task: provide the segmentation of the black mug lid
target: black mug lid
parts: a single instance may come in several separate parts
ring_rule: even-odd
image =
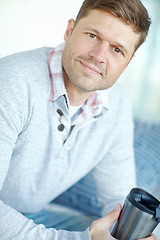
[[[154,216],[157,221],[160,221],[160,202],[156,198],[146,191],[140,188],[133,188],[128,195],[127,198],[132,204],[142,211],[143,211]]]

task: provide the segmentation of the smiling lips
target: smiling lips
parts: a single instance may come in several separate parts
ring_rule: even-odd
[[[84,63],[86,64],[82,63],[84,62],[79,61],[83,68],[89,72],[93,74],[98,74],[103,75],[101,73],[98,69],[93,66],[89,64]]]

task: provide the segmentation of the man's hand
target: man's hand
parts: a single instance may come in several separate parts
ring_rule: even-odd
[[[138,240],[158,240],[156,236],[153,234],[151,236],[146,238],[140,239]]]
[[[105,216],[93,222],[90,228],[90,233],[92,240],[108,240],[115,239],[110,235],[109,228],[118,218],[121,210],[121,205],[119,204],[117,204],[115,208],[109,213]]]
[[[115,208],[109,213],[105,216],[93,222],[90,228],[90,233],[92,240],[114,240],[115,238],[110,235],[109,229],[112,224],[118,219],[121,209],[121,205],[119,204],[117,204]],[[140,240],[157,240],[157,239],[155,235],[151,235],[150,237],[142,239]]]

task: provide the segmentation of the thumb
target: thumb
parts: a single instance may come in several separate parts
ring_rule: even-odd
[[[108,228],[117,220],[120,214],[121,210],[121,205],[119,204],[117,204],[114,209],[110,212],[104,217],[105,223]]]
[[[121,211],[121,205],[119,204],[117,204],[115,208],[109,213],[105,216],[99,219],[94,221],[91,226],[90,229],[90,233],[92,240],[98,239],[109,239],[105,237],[104,236],[105,235],[110,236],[110,232],[109,229],[112,224],[117,220]],[[103,235],[103,238],[102,237]]]

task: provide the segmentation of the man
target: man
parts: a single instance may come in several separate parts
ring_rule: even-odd
[[[85,0],[76,20],[69,20],[65,36],[65,43],[53,49],[44,48],[28,52],[17,54],[1,59],[0,64],[0,120],[1,124],[0,135],[0,158],[1,164],[0,185],[1,189],[0,194],[0,239],[6,240],[13,239],[52,239],[56,240],[67,239],[81,239],[104,240],[113,239],[109,232],[110,225],[118,218],[120,211],[120,204],[106,216],[94,222],[87,230],[80,232],[58,231],[54,228],[46,228],[40,224],[34,224],[32,220],[27,219],[27,213],[35,213],[45,208],[47,204],[67,189],[92,169],[96,183],[99,201],[103,209],[103,214],[108,213],[117,202],[122,202],[129,191],[135,184],[135,178],[132,140],[133,130],[130,106],[127,96],[115,82],[128,65],[137,49],[143,42],[147,35],[150,23],[150,19],[146,10],[139,0]],[[157,239],[154,235],[146,239]]]

